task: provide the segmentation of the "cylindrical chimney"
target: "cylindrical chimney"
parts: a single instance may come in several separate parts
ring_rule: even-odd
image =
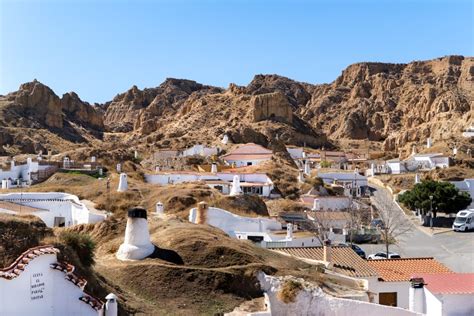
[[[205,224],[207,220],[207,215],[208,205],[206,202],[202,201],[197,204],[196,224]]]
[[[425,303],[424,282],[423,278],[413,278],[409,281],[411,281],[411,285],[409,291],[409,310],[417,313],[424,314],[425,312]]]
[[[103,316],[117,316],[118,314],[118,308],[117,297],[115,294],[111,293],[105,297],[106,301],[105,308],[105,315]]]
[[[211,166],[211,173],[215,173],[214,174],[218,172],[218,170],[217,165],[214,161]]]
[[[156,204],[156,214],[160,216],[164,215],[164,206],[162,202],[160,201],[159,200]]]
[[[127,175],[125,173],[121,173],[120,176],[119,183],[118,187],[117,192],[124,192],[128,190],[128,186]]]
[[[332,256],[331,241],[329,240],[324,240],[323,251],[323,261],[328,262],[330,263],[332,260]]]
[[[230,196],[234,196],[239,195],[243,192],[242,191],[240,187],[240,179],[238,175],[235,175],[233,179],[233,181],[231,189]]]
[[[147,222],[147,213],[145,209],[140,207],[135,207],[128,210],[127,226],[126,226],[124,243],[119,248],[117,254],[117,258],[121,260],[140,260],[146,258],[154,252],[154,246],[151,242]]]

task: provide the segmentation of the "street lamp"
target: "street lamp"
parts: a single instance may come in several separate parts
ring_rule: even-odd
[[[429,196],[430,202],[430,227],[432,231],[433,229],[433,206],[432,202],[433,200],[433,196],[431,195]]]

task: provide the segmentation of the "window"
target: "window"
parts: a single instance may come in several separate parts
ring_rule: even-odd
[[[262,195],[263,193],[263,188],[261,187],[242,187],[242,190],[244,194],[255,194]]]
[[[251,166],[252,164],[252,162],[247,162],[247,166]]]
[[[397,306],[397,292],[388,292],[384,293],[379,293],[379,304],[389,306]]]

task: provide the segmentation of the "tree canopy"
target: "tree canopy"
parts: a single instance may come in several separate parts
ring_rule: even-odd
[[[431,180],[425,180],[420,183],[416,184],[413,189],[399,195],[399,201],[412,209],[420,209],[425,214],[430,211],[430,196],[434,197],[432,203],[434,212],[455,213],[467,207],[472,202],[470,195],[466,192],[461,192],[451,182],[442,182]]]

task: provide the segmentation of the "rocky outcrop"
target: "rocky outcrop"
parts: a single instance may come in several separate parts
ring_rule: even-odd
[[[77,123],[82,126],[91,128],[97,130],[103,130],[104,126],[103,121],[103,115],[98,107],[93,107],[88,103],[81,100],[78,95],[74,92],[70,92],[63,95],[61,99],[61,103],[62,109],[66,116],[69,120]]]
[[[385,150],[394,150],[413,142],[417,143],[424,142],[427,136],[437,140],[460,137],[460,131],[474,121],[473,87],[474,59],[460,56],[451,56],[428,61],[416,62],[405,64],[362,63],[351,65],[330,85],[316,86],[313,91],[311,101],[298,112],[313,126],[320,126],[326,134],[335,139],[366,139],[384,142]]]
[[[19,90],[9,97],[10,100],[13,99],[14,104],[17,105],[16,109],[20,115],[33,118],[43,122],[46,126],[54,128],[63,128],[63,123],[61,103],[59,97],[48,87],[36,80],[32,82],[26,83],[21,85]]]
[[[293,115],[291,105],[286,97],[283,93],[279,92],[275,92],[273,93],[269,93],[257,95],[252,98],[251,103],[253,110],[253,119],[255,123],[260,121],[269,119],[282,121],[290,124],[292,123]]]

